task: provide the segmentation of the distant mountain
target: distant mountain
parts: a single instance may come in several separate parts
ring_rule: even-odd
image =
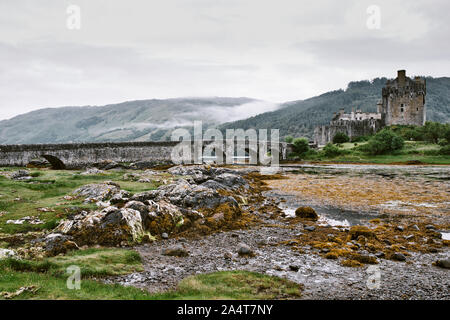
[[[343,107],[347,112],[351,111],[352,107],[363,110],[365,112],[375,112],[377,101],[381,99],[381,91],[386,82],[387,78],[377,78],[371,81],[362,81],[350,82],[345,90],[338,90],[329,92],[309,99],[289,102],[282,104],[278,110],[264,113],[246,119],[224,124],[220,126],[221,130],[236,128],[241,128],[246,130],[250,128],[261,129],[280,129],[280,137],[291,135],[296,137],[304,136],[312,139],[314,128],[318,125],[329,123],[334,113],[339,111]],[[450,122],[450,77],[437,78],[427,77],[427,93],[426,98],[427,120],[442,122]]]
[[[24,144],[47,143],[84,142],[113,141],[145,141],[166,140],[170,139],[170,134],[174,128],[192,126],[194,120],[202,120],[204,128],[208,126],[214,126],[226,122],[245,118],[262,112],[276,109],[279,105],[263,101],[247,98],[214,98],[187,98],[156,100],[158,99],[133,101],[103,106],[66,107],[42,109],[17,116],[9,120],[0,121],[0,144]]]
[[[223,130],[229,128],[280,129],[280,137],[291,135],[295,137],[302,136],[312,138],[314,127],[320,124],[326,124],[331,120],[333,113],[342,108],[349,112],[354,107],[366,111],[376,111],[376,103],[381,97],[381,90],[386,82],[387,78],[377,78],[371,81],[362,81],[350,82],[345,90],[335,90],[310,99],[288,102],[279,105],[249,98],[189,98],[140,100],[102,106],[66,107],[41,109],[6,120],[0,121],[0,144],[64,143],[69,142],[132,141],[147,141],[170,140],[170,134],[177,127],[191,128],[194,120],[203,120],[203,129],[210,127],[217,127]],[[426,103],[428,120],[443,122],[450,122],[450,77],[436,78],[427,77],[427,90]]]

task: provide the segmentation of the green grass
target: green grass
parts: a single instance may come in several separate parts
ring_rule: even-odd
[[[355,144],[351,142],[339,145],[339,148],[342,152],[342,154],[335,157],[327,157],[321,152],[307,154],[307,156],[303,160],[341,162],[364,163],[389,164],[397,163],[420,162],[424,164],[450,164],[450,156],[438,155],[437,152],[440,148],[440,145],[423,142],[405,141],[405,145],[403,149],[392,154],[380,155],[369,155],[358,150],[357,148],[368,142],[359,142],[356,147]]]
[[[127,300],[132,299],[134,300],[149,299],[150,295],[146,291],[131,287],[125,287],[118,285],[109,285],[93,280],[82,280],[80,290],[68,289],[66,283],[67,279],[63,277],[59,277],[46,273],[8,271],[7,271],[1,271],[0,278],[0,292],[14,292],[21,287],[35,285],[39,290],[34,294],[26,292],[13,299],[62,299],[66,300],[81,299],[85,300],[96,299],[120,299]]]
[[[197,275],[186,278],[180,282],[177,289],[166,293],[152,294],[136,288],[117,285],[108,285],[97,281],[86,279],[81,280],[81,290],[71,290],[67,288],[66,277],[52,275],[48,273],[26,272],[4,270],[0,275],[0,292],[14,292],[21,287],[34,285],[39,288],[34,294],[27,292],[13,299],[107,299],[160,300],[164,299],[171,300],[180,300],[193,299],[198,300],[227,299],[295,299],[301,297],[302,285],[280,278],[247,271],[231,271]]]
[[[169,299],[184,300],[188,299],[201,300],[226,299],[238,299],[242,300],[255,299],[294,299],[300,297],[303,286],[288,280],[273,276],[270,276],[258,273],[245,271],[224,271],[212,273],[191,276],[181,281],[178,286],[177,290],[170,292],[161,294],[153,295],[153,299]]]
[[[86,176],[77,175],[78,171],[38,169],[30,169],[33,179],[29,182],[11,180],[5,177],[0,175],[0,211],[9,212],[0,217],[0,232],[12,234],[13,233],[35,231],[54,228],[60,219],[65,217],[69,208],[74,207],[78,207],[84,209],[94,209],[97,207],[92,204],[83,204],[81,200],[75,200],[69,201],[62,198],[64,196],[70,194],[77,188],[83,185],[91,183],[96,183],[109,180],[119,183],[122,189],[129,191],[133,193],[155,189],[158,185],[156,182],[152,183],[142,183],[130,181],[124,181],[122,177],[127,171],[112,171],[105,174]],[[27,223],[20,225],[10,224],[6,224],[6,220],[16,220],[26,216],[38,216],[45,224],[32,225]],[[51,208],[55,212],[40,212],[36,209],[44,207]],[[8,172],[17,170],[20,168],[1,168],[0,172]]]
[[[57,256],[40,260],[17,260],[12,258],[0,260],[0,268],[8,269],[16,271],[33,272],[43,272],[55,275],[63,275],[66,271],[67,267],[74,265],[79,266],[83,277],[98,277],[120,275],[143,271],[141,259],[138,253],[132,250],[109,248],[91,248],[85,250],[73,251],[63,256]]]

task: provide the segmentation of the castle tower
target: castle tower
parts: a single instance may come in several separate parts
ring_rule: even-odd
[[[392,81],[388,80],[385,86],[382,90],[382,104],[381,106],[382,120],[386,126],[395,124],[408,125],[424,125],[426,118],[425,98],[426,92],[426,80],[417,76],[413,80],[406,76],[405,70],[399,70],[396,79]]]

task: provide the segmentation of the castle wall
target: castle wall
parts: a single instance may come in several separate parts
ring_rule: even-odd
[[[318,146],[322,146],[332,141],[333,137],[339,132],[342,132],[348,135],[350,139],[361,136],[370,135],[375,133],[383,127],[383,122],[379,119],[366,119],[364,120],[356,120],[352,121],[344,120],[338,120],[333,122],[329,125],[321,126],[316,128],[314,134],[314,141]]]

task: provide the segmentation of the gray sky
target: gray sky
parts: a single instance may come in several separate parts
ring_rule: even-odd
[[[275,102],[302,99],[340,88],[345,88],[349,81],[375,78],[381,76],[394,77],[397,69],[406,69],[408,75],[450,76],[450,21],[449,20],[450,4],[448,0],[387,1],[371,0],[319,0],[311,1],[289,0],[122,0],[0,0],[0,120],[39,108],[80,105],[100,105],[138,99],[162,98],[192,96],[246,96]],[[66,25],[68,15],[66,9],[71,4],[81,8],[81,30],[69,30]],[[366,11],[371,4],[380,7],[380,29],[367,28],[367,20],[373,16]]]

